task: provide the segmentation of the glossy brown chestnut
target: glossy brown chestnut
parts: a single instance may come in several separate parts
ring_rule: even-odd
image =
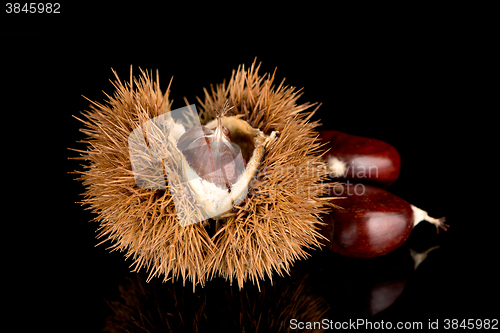
[[[407,239],[416,224],[424,219],[446,230],[447,225],[443,223],[445,218],[435,219],[430,217],[423,211],[400,198],[380,188],[368,185],[347,183],[338,185],[333,188],[331,195],[345,198],[334,201],[343,209],[335,209],[332,214],[325,217],[324,222],[328,224],[322,228],[322,234],[330,240],[325,246],[344,256],[362,258],[376,257],[389,253],[402,245]]]
[[[389,186],[398,178],[401,166],[400,155],[392,145],[380,140],[347,134],[339,131],[331,130],[320,131],[320,137],[323,142],[329,144],[325,147],[330,149],[325,156],[329,164],[331,178],[340,178],[348,180],[355,180],[361,182],[367,182],[375,184],[379,186]]]

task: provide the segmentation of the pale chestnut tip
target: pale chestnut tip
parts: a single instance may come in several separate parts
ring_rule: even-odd
[[[444,223],[446,221],[445,217],[437,218],[430,217],[427,212],[414,206],[415,205],[411,205],[411,207],[413,211],[413,217],[414,227],[419,223],[422,221],[426,221],[435,225],[438,233],[440,228],[446,231],[449,226],[448,224]]]
[[[342,161],[338,158],[334,156],[329,156],[328,159],[328,168],[330,172],[330,177],[337,178],[338,178],[342,177],[345,173],[347,169],[347,167],[346,163]]]

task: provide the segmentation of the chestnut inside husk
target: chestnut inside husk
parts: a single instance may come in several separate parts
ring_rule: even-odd
[[[187,130],[179,139],[177,143],[177,147],[183,154],[191,167],[201,178],[214,184],[218,187],[224,189],[230,189],[236,182],[239,177],[245,170],[245,163],[241,154],[239,147],[232,143],[230,133],[226,127],[222,126],[223,135],[229,140],[226,142],[218,142],[214,140],[215,135],[214,131],[203,126],[197,125]]]
[[[197,203],[201,208],[204,217],[217,219],[232,210],[233,206],[241,202],[246,196],[250,182],[254,177],[263,157],[265,146],[276,137],[274,132],[268,136],[258,129],[252,128],[249,123],[235,116],[224,117],[221,116],[203,126],[195,126],[187,131],[175,142],[174,138],[170,137],[171,142],[176,151],[173,156],[182,167],[182,177],[188,185]]]

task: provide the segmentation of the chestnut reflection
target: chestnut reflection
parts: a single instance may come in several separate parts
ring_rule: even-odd
[[[247,281],[240,291],[237,285],[230,286],[228,282],[218,278],[208,282],[204,288],[197,288],[194,293],[192,286],[181,282],[163,283],[155,279],[149,282],[140,274],[130,275],[119,287],[119,297],[107,301],[113,313],[107,318],[105,331],[110,332],[206,332],[210,331],[239,332],[289,332],[291,319],[306,322],[320,322],[324,319],[338,321],[345,319],[370,317],[383,313],[394,305],[404,292],[416,267],[425,257],[428,251],[419,254],[404,246],[384,256],[373,258],[351,258],[340,255],[330,250],[314,251],[309,259],[297,262],[291,270],[290,276],[277,277],[272,281],[266,280],[258,286]],[[323,330],[310,330],[318,333]]]
[[[403,292],[414,271],[414,262],[408,248],[405,246],[384,256],[373,258],[351,258],[340,255],[330,250],[323,251],[321,255],[323,261],[329,263],[322,268],[322,279],[316,283],[323,285],[322,295],[328,302],[331,309],[329,314],[330,318],[344,319],[351,318],[371,317],[387,309],[396,302]]]
[[[162,283],[155,279],[147,283],[140,273],[129,277],[119,286],[119,299],[107,300],[113,313],[106,320],[105,332],[244,332],[288,332],[291,318],[298,318],[303,321],[320,321],[328,315],[328,303],[313,291],[307,260],[293,269],[290,276],[278,277],[272,281],[267,280],[259,286],[247,282],[240,291],[237,285],[230,286],[228,282],[219,278],[207,282],[204,288],[197,288],[194,293],[192,286],[183,286],[182,282]]]

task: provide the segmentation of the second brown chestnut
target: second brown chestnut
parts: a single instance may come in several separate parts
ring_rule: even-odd
[[[322,233],[329,241],[325,246],[335,252],[348,257],[366,258],[384,255],[398,248],[406,241],[416,224],[424,220],[434,224],[438,228],[446,229],[445,218],[436,219],[428,216],[426,212],[410,204],[397,196],[377,187],[368,185],[347,183],[334,185],[331,196],[345,198],[334,201],[342,208],[334,210],[330,215],[325,216],[324,221],[327,225],[323,227]]]
[[[390,186],[398,177],[400,172],[401,162],[399,153],[393,146],[381,140],[352,135],[334,130],[319,131],[322,142],[327,143],[326,148],[329,150],[325,156],[327,160],[331,178],[338,178],[360,182],[367,182],[381,186]]]

